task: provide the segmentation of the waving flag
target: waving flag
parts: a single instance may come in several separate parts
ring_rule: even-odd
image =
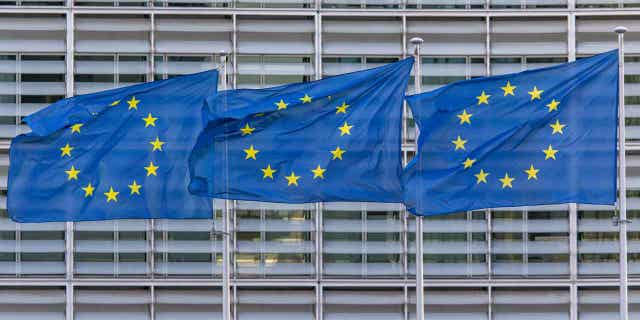
[[[419,215],[432,215],[486,208],[566,203],[613,204],[616,198],[616,153],[618,65],[618,51],[611,51],[575,62],[547,68],[518,73],[458,82],[433,91],[408,97],[408,101],[420,129],[417,155],[404,172],[404,201],[410,211]]]
[[[191,195],[188,191],[188,156],[203,126],[202,111],[207,97],[216,94],[218,71],[208,71],[200,73],[85,95],[62,100],[26,118],[25,122],[32,128],[32,132],[15,138],[11,144],[8,189],[8,209],[11,219],[21,222],[71,221],[131,218],[209,218],[212,212],[211,200]]]
[[[299,203],[321,201],[360,201],[401,202],[401,139],[402,105],[408,79],[413,62],[412,58],[377,68],[333,77],[308,83],[299,83],[272,88],[255,90],[238,90],[221,92],[211,104],[214,108],[208,125],[200,137],[191,157],[191,179],[190,190],[195,194],[218,198],[274,202]]]

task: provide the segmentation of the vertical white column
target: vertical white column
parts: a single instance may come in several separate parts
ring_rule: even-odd
[[[314,69],[315,75],[314,80],[318,80],[322,78],[322,71],[321,48],[321,44],[322,26],[321,15],[316,11],[314,18],[314,25],[315,29],[314,36]]]
[[[222,279],[222,284],[223,296],[222,302],[223,320],[231,320],[231,310],[230,287],[230,268],[229,270],[230,262],[230,231],[229,220],[232,213],[233,213],[231,200],[225,200],[225,210],[222,217],[223,225],[223,244]],[[227,90],[227,56],[226,52],[220,52],[220,66],[219,68],[221,76],[221,81],[220,90]],[[213,208],[212,218],[215,220],[215,208]]]
[[[424,299],[423,254],[423,221],[422,217],[416,216],[416,258],[415,256],[416,264],[416,320],[424,320]],[[415,59],[414,65],[415,69],[414,77],[415,81],[415,92],[417,93],[421,92],[422,77],[421,62],[421,46],[424,40],[416,37],[411,39],[410,41],[415,47],[414,55]]]
[[[490,77],[491,73],[491,59],[490,61],[491,55],[491,18],[488,14],[485,17],[485,33],[486,31],[485,40],[485,75]]]
[[[155,314],[156,296],[155,289],[155,285],[151,285],[149,288],[150,298],[149,310],[150,320],[154,320],[156,319]]]
[[[322,221],[323,207],[323,203],[319,202],[315,204],[315,215],[314,219],[315,229],[315,265],[315,277],[316,281],[315,286],[316,298],[315,319],[319,320],[322,319],[322,312],[323,308],[322,304],[322,300],[321,281],[323,277],[322,274],[323,271],[322,266],[323,261],[322,254],[322,250],[323,245],[322,241],[323,233]]]
[[[65,293],[66,297],[65,314],[65,320],[73,320],[74,316],[74,310],[73,306],[74,302],[74,290],[72,282],[73,278],[73,241],[74,243],[73,231],[74,227],[73,222],[65,222],[65,276],[66,280]],[[74,92],[74,50],[75,46],[74,39],[74,31],[75,27],[74,14],[72,11],[67,11],[66,18],[66,55],[65,59],[66,65],[66,73],[65,77],[66,87],[66,96],[69,97],[73,96]]]
[[[578,230],[577,203],[569,203],[569,261],[570,279],[571,283],[570,288],[570,320],[578,320],[578,289],[576,284],[578,276],[578,243],[577,239],[578,235]],[[572,62],[576,60],[576,42],[575,25],[576,19],[574,13],[570,13],[567,17],[567,39],[568,61]],[[575,7],[575,0],[569,0],[569,8],[572,9]]]
[[[323,230],[322,225],[323,203],[319,202],[315,204],[315,214],[314,218],[315,230],[315,257],[314,261],[315,271],[315,296],[316,300],[315,309],[315,319],[320,320],[323,318],[323,311],[322,286],[321,282],[323,269],[322,271],[322,245]],[[321,0],[317,0],[314,4],[316,9],[314,17],[314,64],[315,80],[323,79],[322,78],[322,17],[319,10]]]
[[[237,21],[237,15],[233,13],[232,18],[232,25],[233,23],[232,32],[232,49],[231,55],[232,61],[232,69],[233,73],[232,80],[232,87],[233,89],[237,88],[237,80],[239,72],[238,73],[237,59],[238,61],[237,54],[238,51],[237,46],[237,40],[238,36],[237,27],[238,22]]]
[[[576,17],[574,13],[570,13],[567,17],[567,46],[568,58],[569,62],[575,61],[576,57]]]
[[[155,18],[155,13],[151,12],[150,15],[150,30],[149,34],[150,50],[149,60],[148,63],[149,67],[147,81],[154,81],[155,75],[155,55],[156,51],[155,44],[155,31],[156,27]]]
[[[150,14],[150,30],[149,34],[150,50],[149,59],[148,63],[149,69],[147,75],[147,81],[154,81],[155,77],[155,72],[156,68],[155,63],[155,51],[156,53],[155,44],[155,15],[152,11]],[[155,236],[156,223],[155,222],[156,219],[148,219],[148,236],[150,248],[150,253],[147,254],[148,260],[148,264],[150,271],[151,279],[155,279],[155,271],[156,267],[155,254],[156,249]],[[154,310],[151,315],[154,316]],[[152,288],[152,294],[153,292],[153,285]]]
[[[627,246],[627,224],[628,222],[626,212],[627,208],[626,193],[626,168],[625,145],[626,136],[625,131],[625,113],[624,90],[624,34],[627,30],[627,28],[620,26],[613,30],[618,34],[619,60],[619,70],[618,98],[619,104],[618,117],[618,145],[618,180],[619,184],[618,189],[619,195],[618,200],[619,218],[618,216],[619,236],[619,248],[620,252],[619,257],[620,295],[619,302],[620,320],[628,320],[628,283]]]
[[[74,288],[72,284],[71,283],[67,283],[65,290],[66,305],[65,308],[65,320],[73,320],[74,318]]]

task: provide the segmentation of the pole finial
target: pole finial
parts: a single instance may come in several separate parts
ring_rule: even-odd
[[[614,32],[620,34],[622,34],[626,32],[627,30],[628,32],[628,28],[623,26],[618,26],[614,28]]]
[[[419,45],[423,43],[425,41],[421,38],[419,37],[415,37],[410,39],[410,43],[414,44],[415,45]]]

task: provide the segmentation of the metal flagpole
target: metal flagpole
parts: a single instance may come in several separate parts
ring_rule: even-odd
[[[628,282],[627,243],[627,215],[626,186],[625,131],[625,113],[624,90],[624,34],[627,30],[627,27],[619,26],[613,30],[618,34],[619,60],[619,77],[618,98],[619,104],[618,117],[618,144],[618,180],[619,184],[618,189],[619,194],[618,201],[618,206],[619,212],[617,221],[619,228],[619,248],[620,252],[619,257],[620,296],[619,301],[620,320],[628,320]]]
[[[222,217],[223,225],[223,230],[222,234],[223,240],[222,275],[222,288],[223,292],[222,299],[222,304],[223,320],[231,320],[231,310],[230,287],[230,239],[230,222],[229,220],[232,213],[232,200],[225,200],[225,210]],[[220,54],[220,72],[222,81],[221,82],[220,90],[227,90],[227,53],[223,51]],[[215,207],[214,209],[214,220],[215,218]]]
[[[424,320],[424,305],[423,260],[423,218],[419,216],[416,216],[416,276],[416,320]],[[421,65],[421,61],[420,57],[421,53],[421,46],[423,42],[423,38],[416,37],[409,40],[415,47],[414,55],[415,59],[414,63],[415,67],[414,78],[415,81],[414,88],[415,93],[421,92],[422,78]],[[416,129],[416,140],[419,133]]]

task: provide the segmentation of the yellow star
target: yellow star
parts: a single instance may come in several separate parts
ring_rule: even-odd
[[[130,188],[130,195],[136,194],[140,195],[140,191],[141,185],[138,185],[136,181],[134,180],[132,184],[127,186]]]
[[[338,114],[342,113],[346,114],[347,110],[347,108],[351,105],[346,104],[346,102],[343,102],[341,106],[336,107],[336,114]]]
[[[531,164],[530,168],[528,170],[524,170],[524,172],[528,174],[528,180],[532,179],[532,178],[537,180],[537,174],[539,171],[539,169],[535,169],[533,165]]]
[[[508,80],[506,86],[500,88],[504,91],[504,96],[510,95],[515,96],[514,91],[517,87],[516,86],[512,86]]]
[[[160,142],[159,137],[155,137],[157,138],[153,141],[149,142],[153,147],[152,152],[157,150],[162,151],[163,151],[162,147],[166,142],[161,141]]]
[[[93,184],[89,183],[88,184],[86,187],[80,188],[85,191],[85,198],[93,195],[95,188],[91,185]]]
[[[559,120],[556,120],[555,124],[551,124],[550,126],[553,130],[552,135],[558,133],[563,134],[563,128],[567,125],[561,124],[560,125]]]
[[[476,97],[478,100],[478,105],[483,104],[488,104],[488,100],[491,95],[488,95],[484,92],[486,91],[482,91],[481,95]]]
[[[340,148],[341,147],[336,147],[336,149],[332,151],[329,152],[331,152],[333,156],[332,160],[338,159],[342,160],[342,155],[347,151]]]
[[[293,185],[298,186],[298,182],[297,182],[300,177],[301,176],[296,176],[294,172],[292,171],[290,176],[285,176],[285,177],[287,181],[287,186],[289,186]]]
[[[80,128],[84,125],[81,123],[77,123],[79,124],[75,124],[71,126],[71,133],[80,133]]]
[[[465,124],[463,123],[471,124],[470,119],[471,118],[473,114],[470,114],[466,112],[466,108],[465,110],[464,108],[463,113],[457,115],[457,116],[460,120],[460,123],[458,124]]]
[[[324,172],[327,170],[320,167],[322,166],[318,165],[315,169],[311,170],[313,174],[314,174],[313,179],[319,178],[324,179]]]
[[[468,158],[463,162],[464,168],[465,169],[472,167],[472,166],[476,161],[476,159],[472,159]]]
[[[251,135],[255,128],[250,127],[248,123],[245,126],[239,130],[242,132],[242,136],[249,135]]]
[[[478,183],[482,182],[486,184],[487,182],[486,177],[490,174],[488,173],[483,171],[483,169],[481,169],[479,173],[474,175],[477,178],[477,182],[475,183],[480,184]]]
[[[533,99],[537,99],[540,100],[541,98],[541,94],[545,91],[543,90],[538,90],[537,86],[534,86],[533,90],[528,92],[529,95],[531,95],[531,101],[535,100]]]
[[[546,150],[542,150],[545,154],[545,160],[551,158],[554,160],[556,160],[555,154],[559,151],[558,150],[554,150],[550,144]]]
[[[516,180],[514,179],[516,178],[509,177],[508,173],[505,173],[505,174],[504,178],[502,178],[498,179],[502,182],[502,188],[503,188],[507,187],[512,188],[512,181]]]
[[[311,97],[306,94],[305,93],[304,97],[300,98],[300,99],[304,105],[304,103],[308,103],[312,102],[312,97]]]
[[[134,96],[131,98],[132,99],[127,101],[128,105],[129,105],[128,110],[135,109],[136,111],[138,107],[138,103],[140,102],[140,100],[136,100],[135,96]]]
[[[354,125],[347,125],[349,124],[345,121],[343,125],[344,126],[339,127],[340,132],[341,130],[340,136],[347,135],[351,135],[351,133],[350,131],[353,126]]]
[[[151,162],[148,164],[150,165],[143,168],[147,171],[147,176],[148,176],[152,175],[157,176],[157,169],[160,167],[154,165],[153,162]]]
[[[274,178],[273,174],[278,170],[271,169],[270,164],[265,168],[260,170],[263,172],[263,179],[270,178],[273,180]]]
[[[72,166],[69,170],[65,171],[68,176],[68,181],[73,179],[74,180],[78,180],[78,175],[80,171],[78,170],[72,165]]]
[[[112,201],[117,202],[117,197],[119,193],[119,192],[114,191],[114,190],[111,186],[109,190],[109,191],[104,193],[104,194],[107,198],[106,201],[108,202]]]
[[[256,149],[255,150],[253,144],[252,146],[251,144],[249,149],[243,149],[243,150],[246,154],[245,160],[252,159],[257,160],[256,157],[256,156],[260,151]]]
[[[287,109],[288,105],[287,102],[286,104],[282,98],[277,104],[276,102],[277,110],[280,110]]]
[[[467,142],[467,140],[464,140],[458,135],[457,139],[452,141],[452,142],[455,146],[455,150],[461,149],[465,150],[465,145]]]
[[[558,111],[558,106],[560,103],[561,102],[554,100],[556,99],[552,99],[552,100],[549,104],[545,105],[548,107],[549,110],[547,111],[550,112],[554,110]]]
[[[61,157],[64,157],[66,155],[70,157],[71,157],[71,152],[74,148],[72,147],[67,143],[64,147],[60,148],[61,152]]]
[[[112,106],[117,106],[120,102],[120,100],[116,100],[114,101],[109,105]]]
[[[145,128],[149,126],[151,126],[155,127],[155,122],[158,118],[153,117],[151,113],[148,113],[148,115],[146,118],[142,118],[145,122]]]

